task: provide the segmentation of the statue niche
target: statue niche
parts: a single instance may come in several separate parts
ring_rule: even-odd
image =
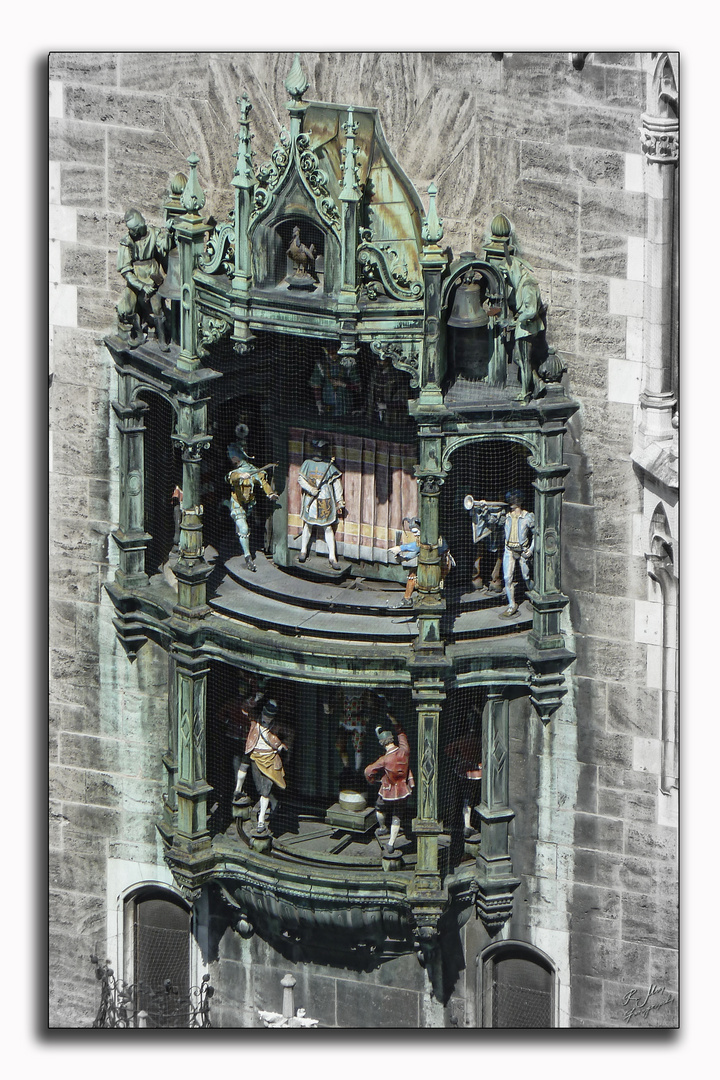
[[[329,292],[332,283],[327,280],[325,263],[326,235],[319,226],[303,217],[293,217],[271,225],[259,224],[255,232],[253,251],[255,279],[259,288],[275,288],[289,291],[295,295]]]

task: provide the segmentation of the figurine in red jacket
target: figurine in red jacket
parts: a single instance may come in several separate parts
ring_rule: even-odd
[[[401,817],[415,783],[412,773],[409,767],[410,749],[407,737],[396,722],[392,720],[394,731],[377,726],[375,730],[379,741],[386,752],[364,770],[367,783],[377,783],[380,776],[380,789],[375,809],[378,823],[376,835],[379,839],[389,836],[387,847],[392,852],[400,830]],[[391,813],[391,826],[389,831],[386,826],[386,813]]]

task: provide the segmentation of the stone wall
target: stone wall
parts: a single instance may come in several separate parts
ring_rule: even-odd
[[[623,997],[654,984],[676,991],[676,794],[660,794],[660,697],[654,593],[649,592],[642,535],[650,510],[630,458],[642,372],[647,194],[638,134],[652,65],[650,54],[592,53],[578,72],[566,53],[484,54],[305,54],[301,58],[311,86],[305,98],[377,106],[390,149],[422,196],[434,180],[447,243],[456,252],[480,249],[493,215],[504,211],[515,227],[519,251],[536,269],[549,310],[548,339],[568,362],[567,390],[582,403],[567,439],[568,478],[564,511],[563,585],[570,598],[565,633],[577,656],[566,702],[546,730],[528,709],[513,714],[511,800],[517,811],[512,845],[522,882],[505,936],[533,943],[554,959],[560,976],[560,1023],[569,1026],[624,1026]],[[133,205],[158,224],[169,178],[196,152],[208,215],[227,219],[240,94],[250,94],[257,165],[267,159],[283,119],[290,54],[85,54],[52,54],[50,61],[50,275],[52,472],[51,477],[51,1025],[82,1026],[93,1020],[98,992],[87,954],[113,950],[115,896],[107,896],[111,860],[162,867],[152,821],[160,802],[161,754],[165,745],[165,656],[148,644],[131,666],[115,639],[103,586],[116,560],[108,535],[117,518],[111,364],[101,338],[112,329],[121,282],[114,265],[124,212]],[[489,941],[475,920],[464,930],[467,966],[444,1017],[426,1015],[427,994],[414,958],[365,979],[325,971],[296,989],[296,1003],[332,1026],[385,1016],[399,1024],[475,1024],[475,957]],[[251,1001],[277,1010],[284,961],[255,944],[223,939],[219,961],[210,966],[223,1024],[251,1023]],[[674,1025],[672,1006],[628,1020],[629,1026]]]

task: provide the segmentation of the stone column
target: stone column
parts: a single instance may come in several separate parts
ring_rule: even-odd
[[[209,669],[202,653],[178,644],[173,647],[173,657],[175,662],[176,736],[177,770],[175,787],[177,803],[177,828],[173,847],[181,849],[187,858],[210,847],[210,840],[207,824],[207,801],[212,789],[206,779],[206,686]]]
[[[535,466],[535,477],[533,484],[535,491],[535,552],[533,562],[533,587],[528,594],[533,607],[533,627],[530,640],[540,649],[556,649],[564,647],[564,639],[560,629],[560,616],[569,599],[561,591],[561,522],[564,479],[570,467],[563,463],[563,437],[566,429],[564,421],[548,418],[539,437],[538,455],[540,460]]]
[[[437,794],[439,729],[440,715],[446,695],[442,680],[431,678],[418,678],[413,689],[413,698],[416,703],[418,719],[417,774],[416,780],[417,816],[412,823],[417,842],[417,859],[416,878],[421,888],[436,889],[440,887],[440,871],[438,859],[438,839],[443,827],[438,820],[438,801]]]
[[[191,371],[201,366],[198,354],[198,314],[195,303],[195,287],[193,275],[197,261],[204,248],[204,235],[208,227],[197,213],[205,204],[205,196],[197,181],[196,168],[199,159],[196,154],[191,154],[187,159],[190,166],[190,175],[181,197],[182,204],[186,211],[185,215],[176,219],[175,231],[180,260],[181,284],[180,311],[181,347],[177,362],[179,370]]]
[[[428,408],[443,408],[441,384],[445,373],[444,329],[441,317],[441,279],[447,265],[447,257],[437,244],[443,235],[442,220],[438,217],[435,205],[436,186],[432,184],[428,187],[429,201],[429,210],[422,229],[423,248],[420,261],[424,280],[425,312],[424,323],[424,344],[420,378],[420,392],[417,405],[418,411]]]
[[[144,529],[144,442],[145,428],[143,417],[148,408],[146,403],[133,399],[133,393],[137,385],[136,379],[121,373],[119,377],[120,400],[111,403],[117,419],[117,427],[120,434],[120,461],[119,528],[112,533],[120,553],[116,580],[119,585],[128,588],[142,587],[147,584],[148,578],[145,572],[145,555],[148,542],[152,537]]]
[[[177,825],[177,801],[176,788],[178,764],[177,755],[177,685],[174,655],[168,654],[168,745],[162,759],[165,772],[165,789],[163,793],[163,810],[162,819],[159,825],[160,831],[166,843],[171,844]]]
[[[520,880],[513,877],[509,846],[509,825],[514,816],[509,804],[509,700],[500,687],[490,689],[486,706],[482,733],[483,755],[483,773],[480,804],[477,809],[481,822],[481,837],[477,860],[479,891],[477,901],[478,912],[490,933],[496,932],[509,917],[512,911],[512,895]]]
[[[677,309],[675,285],[677,253],[676,189],[679,152],[678,94],[671,62],[667,54],[660,54],[652,81],[651,108],[642,117],[641,148],[645,158],[644,178],[647,197],[647,219],[645,249],[644,290],[643,386],[640,398],[641,408],[640,433],[645,445],[672,441],[674,434],[672,422],[676,400],[672,382],[677,350]]]

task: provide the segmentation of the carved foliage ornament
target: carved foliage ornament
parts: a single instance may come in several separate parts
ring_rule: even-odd
[[[401,300],[420,300],[423,295],[423,285],[419,282],[412,282],[409,277],[406,261],[401,261],[398,251],[388,243],[377,245],[371,242],[370,230],[362,229],[360,233],[361,242],[356,250],[363,280],[368,296],[372,301],[378,298],[380,286],[391,297]]]
[[[314,200],[317,209],[324,221],[339,235],[340,213],[330,194],[328,187],[328,176],[320,167],[317,155],[310,149],[309,142],[311,132],[301,132],[296,138],[292,148],[287,133],[281,133],[280,141],[275,147],[271,155],[271,161],[265,164],[258,170],[251,221],[255,219],[269,208],[286,175],[292,159],[296,160],[299,174]]]
[[[401,342],[384,342],[376,341],[371,343],[371,351],[376,355],[383,358],[389,358],[394,368],[410,373],[410,386],[416,388],[419,384],[419,351],[413,351],[411,346],[407,346],[409,352],[405,352],[406,346]]]
[[[231,329],[232,323],[223,318],[215,316],[201,315],[198,324],[198,328],[197,351],[200,358],[205,358],[208,354],[209,346],[215,343]]]

